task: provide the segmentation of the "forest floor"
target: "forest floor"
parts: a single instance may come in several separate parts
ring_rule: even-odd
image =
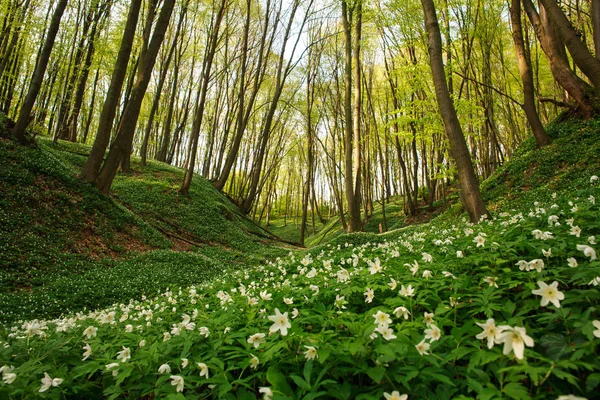
[[[549,399],[571,394],[593,398],[600,383],[600,263],[596,255],[600,233],[600,119],[586,122],[572,121],[548,126],[554,144],[538,150],[530,139],[481,186],[493,218],[478,225],[469,224],[457,203],[429,222],[378,233],[337,234],[304,251],[286,246],[245,218],[205,180],[195,178],[190,198],[181,198],[176,192],[183,172],[155,162],[143,168],[133,159],[133,173],[117,177],[112,197],[104,196],[73,178],[85,160],[86,146],[38,139],[38,147],[25,148],[0,139],[0,273],[0,305],[5,331],[0,333],[0,363],[5,384],[0,384],[0,397],[26,397],[38,393],[44,373],[61,380],[48,393],[63,397],[198,398],[252,399],[272,391],[274,399],[379,399],[407,393],[411,398],[464,399],[480,398]]]

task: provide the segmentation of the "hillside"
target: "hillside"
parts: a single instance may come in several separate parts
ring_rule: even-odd
[[[52,237],[65,255],[46,247],[35,258],[72,265],[64,260],[79,260],[82,269],[58,277],[38,275],[42,286],[19,291],[38,305],[20,309],[17,301],[27,302],[22,294],[2,307],[37,319],[16,324],[1,335],[0,359],[6,384],[0,386],[0,396],[26,397],[45,388],[51,396],[78,397],[273,399],[390,399],[406,393],[411,399],[516,399],[594,398],[600,384],[600,362],[597,356],[600,343],[600,265],[597,242],[600,232],[600,167],[597,149],[598,121],[553,125],[554,145],[537,151],[528,141],[483,187],[494,216],[478,225],[470,224],[456,205],[428,223],[400,228],[381,235],[373,233],[343,234],[306,251],[291,252],[266,246],[242,217],[229,218],[232,241],[216,232],[206,233],[210,245],[183,248],[172,235],[197,239],[208,226],[184,225],[195,196],[214,199],[217,207],[229,207],[208,187],[196,187],[191,199],[160,213],[167,204],[152,193],[175,194],[177,170],[154,164],[132,175],[119,177],[113,199],[87,194],[91,189],[74,181],[69,187],[70,172],[59,179],[58,167],[77,169],[79,146],[41,142],[39,149],[24,149],[2,141],[2,155],[27,168],[8,168],[3,179],[14,186],[3,195],[6,219],[38,222],[40,232]],[[92,248],[106,248],[105,252],[77,252],[77,223],[64,218],[70,211],[69,202],[76,192],[97,202],[93,207],[78,207],[93,222],[106,213],[105,225],[89,223],[101,237]],[[43,224],[26,216],[28,209],[12,198],[31,205],[50,201],[62,211]],[[59,307],[81,309],[87,296],[109,306],[48,319]],[[124,249],[106,230],[122,225],[120,235],[136,245]],[[41,182],[57,180],[40,190],[23,184],[29,173]],[[27,233],[23,226],[11,234],[5,221],[2,233],[20,247],[16,235]],[[165,218],[190,229],[171,231]],[[148,294],[148,271],[156,284]],[[197,217],[206,224],[214,219]]]
[[[151,163],[143,169],[133,160],[134,174],[118,176],[111,197],[102,195],[95,189],[78,181],[75,176],[85,161],[88,146],[63,142],[55,143],[40,137],[37,147],[21,147],[8,140],[0,140],[0,159],[4,160],[0,174],[0,307],[3,320],[35,316],[53,317],[66,312],[109,305],[123,298],[157,293],[171,286],[198,283],[228,268],[259,260],[269,253],[278,254],[281,243],[239,213],[236,207],[201,177],[196,177],[189,197],[178,196],[177,189],[183,177],[182,171],[159,163]]]

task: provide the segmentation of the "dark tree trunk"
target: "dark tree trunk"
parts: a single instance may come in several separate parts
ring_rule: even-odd
[[[28,92],[20,110],[19,117],[13,130],[13,134],[20,143],[26,143],[25,131],[29,124],[33,107],[40,90],[41,86],[59,27],[61,19],[64,13],[67,4],[67,0],[59,0],[56,6],[39,59],[29,86]]]
[[[481,217],[488,214],[481,196],[477,179],[471,160],[470,154],[448,90],[443,63],[441,38],[439,26],[433,0],[421,0],[424,12],[426,28],[428,39],[428,48],[436,95],[444,125],[445,131],[449,141],[451,153],[456,163],[461,189],[461,199],[471,221],[476,224]]]
[[[526,51],[522,33],[521,16],[521,7],[520,0],[511,0],[510,12],[512,27],[512,33],[520,75],[523,83],[524,101],[523,108],[530,126],[532,130],[538,147],[542,147],[552,143],[544,128],[539,118],[535,104],[534,89],[534,82],[530,59]]]
[[[121,161],[131,153],[133,139],[142,102],[148,86],[158,53],[164,38],[174,6],[175,0],[165,0],[163,4],[150,41],[147,49],[142,49],[142,57],[140,57],[140,62],[137,79],[122,117],[122,122],[119,127],[117,134],[101,170],[96,181],[96,186],[104,193],[108,193]]]
[[[98,176],[106,150],[110,141],[111,130],[113,125],[123,85],[126,75],[133,44],[142,1],[140,0],[132,0],[130,6],[126,23],[119,51],[113,72],[110,84],[99,120],[96,136],[89,156],[84,167],[80,173],[79,178],[86,182],[93,183]]]

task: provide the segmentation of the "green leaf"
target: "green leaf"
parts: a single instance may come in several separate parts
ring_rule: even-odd
[[[384,367],[383,366],[379,366],[377,367],[369,368],[365,371],[371,379],[376,383],[380,383],[386,371]]]
[[[525,400],[531,398],[528,391],[521,383],[515,382],[510,382],[503,387],[503,393],[513,399],[518,400]]]
[[[286,377],[283,373],[279,371],[278,366],[274,365],[269,367],[267,371],[267,380],[272,386],[274,390],[277,390],[291,397],[293,396],[293,391],[289,385],[287,381]]]
[[[306,390],[310,390],[311,387],[309,383],[299,376],[295,374],[291,374],[290,377],[296,384],[299,387]]]

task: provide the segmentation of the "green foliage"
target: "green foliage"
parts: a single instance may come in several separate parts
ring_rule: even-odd
[[[31,318],[47,318],[84,309],[104,307],[127,298],[138,298],[142,295],[152,295],[171,287],[203,282],[224,269],[262,261],[264,257],[285,254],[284,250],[269,245],[272,241],[257,235],[260,229],[238,213],[233,205],[201,177],[195,180],[190,197],[183,198],[175,192],[183,176],[180,170],[156,163],[143,171],[117,177],[114,198],[102,195],[92,186],[81,183],[75,177],[84,163],[90,147],[82,144],[62,142],[55,144],[41,137],[38,147],[22,147],[10,141],[0,141],[0,158],[4,163],[0,173],[0,303],[2,323]]]
[[[585,187],[588,183],[589,176],[597,174],[600,163],[600,141],[598,141],[598,132],[600,132],[600,119],[587,121],[573,120],[562,122],[554,122],[547,127],[547,132],[553,140],[553,144],[537,150],[532,137],[525,141],[517,150],[508,163],[499,168],[493,175],[482,184],[482,193],[492,209],[518,208],[519,205],[528,204],[535,200],[550,199],[552,192],[570,190]]]
[[[600,262],[583,245],[596,249],[594,236],[600,238],[600,190],[598,181],[577,191],[562,193],[553,201],[512,212],[475,226],[463,219],[441,219],[424,226],[410,227],[380,236],[368,233],[340,237],[334,242],[301,254],[294,254],[252,267],[222,271],[209,281],[183,289],[176,288],[156,297],[128,300],[130,293],[123,293],[122,303],[97,312],[73,314],[62,319],[27,321],[5,332],[0,349],[0,363],[17,376],[13,383],[0,385],[0,396],[27,396],[38,393],[44,373],[64,381],[47,389],[47,396],[86,397],[257,398],[260,388],[268,387],[277,399],[348,398],[374,399],[396,390],[413,398],[479,398],[546,399],[568,394],[590,397],[598,390],[600,365],[597,355],[600,334],[599,293],[594,281],[600,277]],[[524,346],[524,352],[504,351],[499,335],[490,349],[487,340],[478,340],[483,325],[490,317],[504,333],[515,327],[534,342]],[[174,258],[170,252],[158,252],[152,257],[156,263],[182,263],[172,275],[193,276],[197,256]],[[542,306],[543,298],[535,293],[541,283],[555,283],[564,297],[557,307],[552,303]],[[440,329],[439,340],[424,338],[434,326]],[[148,259],[140,258],[130,273],[148,266]],[[183,379],[182,392],[177,392],[178,376]],[[283,313],[283,321],[276,323],[277,312]],[[410,284],[415,293],[405,292]],[[112,278],[116,288],[123,287]]]

